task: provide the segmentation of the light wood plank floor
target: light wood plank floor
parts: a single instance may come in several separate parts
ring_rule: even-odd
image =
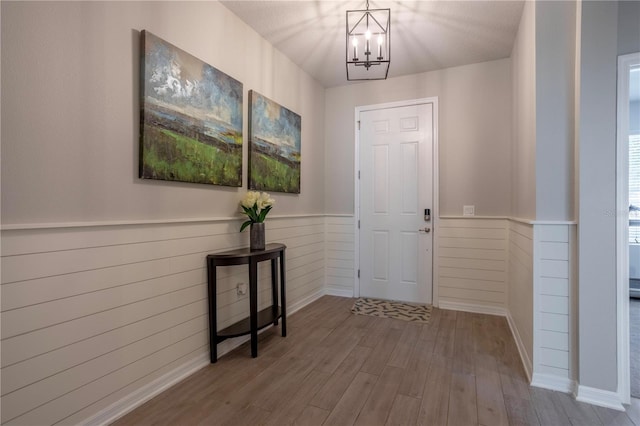
[[[625,413],[580,403],[565,394],[528,387],[516,347],[505,319],[501,317],[434,309],[431,322],[425,325],[394,320],[352,315],[349,310],[354,299],[326,296],[288,317],[288,337],[279,337],[279,327],[260,334],[259,357],[253,360],[247,343],[221,358],[218,362],[199,371],[117,421],[115,425],[306,425],[508,425],[640,425],[640,405],[635,404]]]

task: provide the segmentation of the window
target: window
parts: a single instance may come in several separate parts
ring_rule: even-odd
[[[630,224],[629,229],[629,243],[640,243],[640,135],[639,134],[629,136],[629,201],[630,205],[634,206],[629,213]],[[635,208],[639,209],[639,210],[632,210]]]

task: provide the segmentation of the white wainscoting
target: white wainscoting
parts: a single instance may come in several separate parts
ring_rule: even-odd
[[[574,290],[573,279],[575,239],[575,225],[563,223],[557,224],[534,224],[534,250],[535,256],[534,279],[534,343],[534,370],[533,385],[565,392],[574,392],[575,388],[574,362],[573,357],[575,353],[573,314]]]
[[[2,229],[1,371],[2,407],[2,424],[28,424],[79,423],[185,365],[202,362],[208,354],[208,316],[205,255],[211,252],[246,246],[249,233],[239,234],[240,219],[203,222],[99,225],[86,227],[53,227],[42,229]],[[286,254],[288,306],[309,302],[323,294],[325,275],[325,216],[303,217],[271,218],[267,224],[267,240],[283,242],[288,246]],[[245,266],[223,268],[218,277],[219,328],[224,327],[249,314],[247,296],[237,296],[236,283],[249,281]],[[269,265],[260,267],[259,298],[261,307],[270,304]],[[337,237],[331,244],[332,249],[346,248],[349,243],[340,243],[339,221],[330,220]]]
[[[355,268],[355,225],[353,216],[335,215],[327,215],[325,233],[326,284],[325,288],[326,294],[345,297],[354,297]]]
[[[533,312],[533,225],[522,221],[509,220],[509,267],[508,318],[527,376],[531,381],[533,370],[532,360],[534,359]]]
[[[483,313],[505,315],[507,298],[507,263],[508,262],[506,220],[501,218],[497,219],[471,218],[440,218],[437,234],[438,254],[437,268],[438,304],[440,308],[462,310]]]
[[[208,362],[207,298],[205,254],[247,245],[248,235],[238,233],[240,219],[162,223],[102,224],[2,229],[1,333],[2,423],[23,424],[81,423],[89,419],[100,423],[116,417]],[[506,315],[528,375],[536,385],[566,391],[572,382],[575,351],[572,317],[574,224],[533,224],[509,218],[441,218],[437,232],[438,256],[434,285],[438,285],[440,308]],[[267,240],[287,243],[287,290],[290,312],[326,293],[349,297],[354,295],[356,242],[353,216],[336,215],[300,217],[271,217],[267,224]],[[219,273],[218,294],[220,329],[248,314],[248,297],[236,295],[236,284],[248,281],[246,267],[228,267]],[[270,304],[268,264],[260,266],[260,306]],[[245,339],[230,339],[221,345],[220,354],[229,350]]]

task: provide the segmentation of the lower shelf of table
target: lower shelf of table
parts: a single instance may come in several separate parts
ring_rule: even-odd
[[[217,332],[216,337],[217,343],[228,338],[236,337],[248,334],[251,332],[250,322],[250,318],[248,317],[233,324]],[[273,307],[271,306],[258,312],[258,318],[257,320],[258,330],[266,327],[272,324],[276,319],[280,319],[282,315],[281,308],[278,306],[274,315]]]

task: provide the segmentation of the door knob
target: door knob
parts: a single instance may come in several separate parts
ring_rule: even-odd
[[[420,232],[423,232],[428,233],[432,230],[428,227],[426,227],[422,229],[417,230]]]

